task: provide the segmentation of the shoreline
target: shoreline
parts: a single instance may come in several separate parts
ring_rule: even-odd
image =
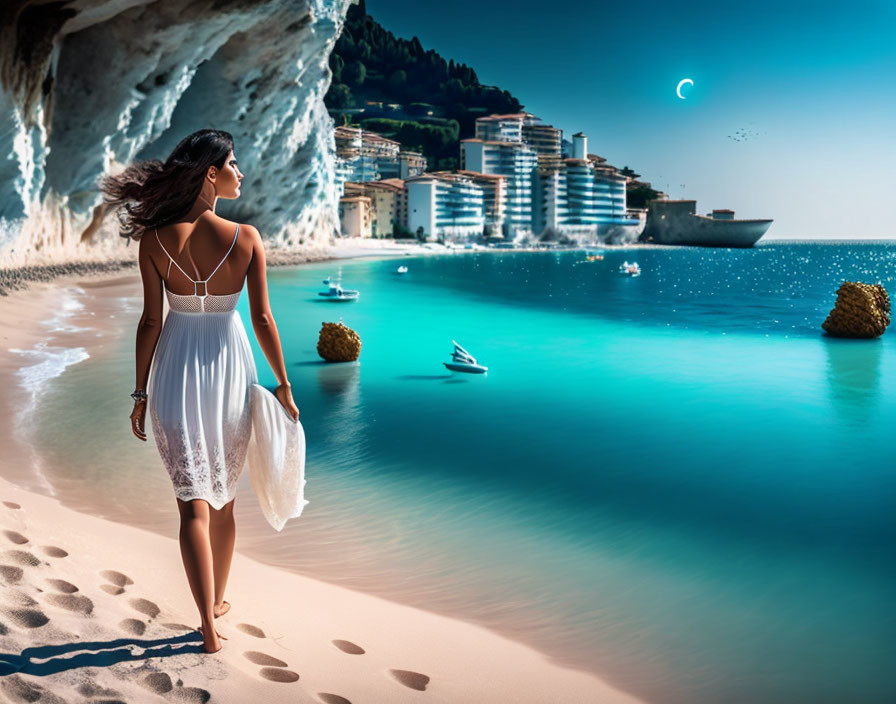
[[[150,682],[182,679],[185,688],[197,687],[226,702],[242,695],[264,694],[267,701],[342,701],[321,696],[323,692],[355,701],[419,701],[421,686],[438,701],[577,702],[633,702],[637,699],[615,689],[593,674],[557,665],[541,652],[476,625],[265,565],[237,551],[228,591],[234,615],[225,615],[218,630],[229,637],[221,654],[203,657],[195,651],[147,660],[132,658],[101,669],[91,686],[129,693],[138,701]],[[168,629],[164,622],[191,623],[195,611],[173,538],[75,511],[41,492],[26,489],[15,483],[12,464],[18,462],[20,477],[33,471],[34,457],[9,452],[3,461],[2,499],[22,505],[22,510],[0,505],[5,529],[27,539],[20,544],[7,533],[5,562],[16,569],[0,576],[16,575],[19,564],[24,575],[8,583],[0,613],[0,635],[8,653],[18,653],[31,645],[54,647],[77,640],[105,641],[190,638],[190,631]],[[11,349],[31,350],[48,336],[44,324],[59,301],[58,292],[71,284],[92,288],[138,283],[136,272],[98,269],[87,273],[66,272],[49,281],[37,281],[0,299],[0,323],[3,327],[4,351],[0,366],[0,382],[27,399],[18,374],[24,363]],[[85,670],[77,668],[33,679],[17,673],[1,680],[19,687],[45,686],[60,695],[84,680]],[[109,569],[128,576],[136,585],[123,587],[126,593],[114,600],[98,575]],[[405,250],[382,246],[313,260],[403,255]],[[70,600],[50,593],[46,586],[60,579],[79,588]],[[48,624],[31,628],[21,626],[23,610],[42,612]],[[94,357],[114,341],[108,335],[84,340]],[[73,557],[58,560],[31,547],[35,544],[58,546]],[[163,614],[146,619],[133,603],[154,603]],[[343,640],[360,645],[368,655],[352,655],[340,649]],[[89,615],[62,606],[88,603],[93,603]],[[264,584],[266,594],[248,609],[251,596],[258,597],[258,584]],[[288,614],[276,613],[285,603],[302,606]],[[253,626],[267,632],[268,641],[252,634]],[[291,687],[286,680],[292,671],[301,676]],[[110,310],[121,303],[112,296],[105,302]],[[288,666],[251,666],[276,660]],[[14,394],[6,393],[4,406],[13,403]],[[164,643],[152,647],[172,649],[180,645]],[[31,552],[40,564],[36,564],[22,552]],[[298,687],[303,687],[307,698],[299,698]],[[8,449],[19,442],[7,437]],[[304,262],[279,262],[276,267]]]
[[[131,701],[145,701],[147,690],[163,696],[182,688],[180,701],[240,701],[259,695],[266,702],[418,702],[423,695],[441,703],[479,701],[540,704],[547,701],[635,704],[638,700],[613,689],[591,674],[552,665],[540,652],[474,625],[277,569],[235,551],[228,589],[231,610],[215,622],[220,633],[227,637],[222,652],[210,655],[201,651],[201,638],[195,630],[196,615],[174,539],[68,509],[52,498],[29,492],[0,477],[0,516],[5,536],[0,638],[5,654],[0,660],[0,688],[10,694],[103,695]]]
[[[575,247],[527,247],[503,248],[478,245],[471,250],[456,246],[448,247],[434,243],[419,243],[414,240],[351,238],[339,238],[330,246],[304,250],[289,250],[272,248],[267,251],[267,266],[272,267],[293,266],[310,263],[358,258],[397,258],[408,255],[415,256],[493,252],[497,253],[583,251],[592,249],[617,250],[680,249],[680,246],[637,243],[621,245],[602,245]],[[107,260],[89,259],[47,264],[14,266],[0,269],[0,296],[7,296],[11,291],[24,290],[33,284],[55,282],[91,277],[105,278],[114,274],[136,273],[137,259],[112,258]]]

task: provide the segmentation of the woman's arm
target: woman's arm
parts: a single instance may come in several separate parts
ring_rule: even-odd
[[[161,331],[163,307],[162,296],[162,282],[161,277],[152,260],[149,251],[151,246],[143,236],[139,242],[138,262],[143,285],[144,299],[143,313],[136,332],[135,369],[136,375],[135,390],[145,390],[154,353]],[[137,400],[131,416],[133,433],[140,439],[146,440],[144,427],[146,400]]]
[[[298,420],[299,412],[292,398],[279,335],[270,306],[266,276],[266,260],[263,241],[256,228],[244,224],[243,229],[251,234],[253,243],[253,254],[247,273],[247,284],[252,324],[257,340],[279,383],[275,395],[294,420]]]

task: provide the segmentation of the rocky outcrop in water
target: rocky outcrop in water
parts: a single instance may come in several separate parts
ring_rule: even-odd
[[[136,158],[164,158],[183,136],[205,126],[231,131],[244,179],[241,199],[218,202],[220,215],[256,225],[269,242],[289,248],[311,249],[328,244],[338,228],[338,200],[334,182],[333,126],[322,102],[330,81],[328,58],[351,0],[74,0],[70,2],[13,1],[0,4],[0,245],[0,266],[135,256],[135,248],[125,249],[114,217],[104,213],[95,179]]]
[[[361,346],[361,339],[355,331],[341,323],[331,323],[323,322],[317,346],[318,354],[327,362],[347,362],[356,361],[359,357]]]
[[[886,291],[882,285],[872,285],[853,282],[845,282],[838,288],[835,306],[822,325],[823,329],[831,335],[839,337],[858,338],[874,338],[883,334],[890,322],[890,301]]]

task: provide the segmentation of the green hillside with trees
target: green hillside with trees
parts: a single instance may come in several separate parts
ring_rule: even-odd
[[[481,84],[474,70],[465,64],[447,60],[432,49],[425,50],[416,36],[409,40],[397,38],[366,13],[365,1],[349,8],[343,30],[330,56],[332,82],[324,101],[338,124],[354,124],[400,141],[406,148],[423,152],[428,157],[430,169],[453,169],[458,167],[459,139],[473,137],[475,118],[489,114],[519,112],[524,105],[506,90]],[[343,112],[346,108],[366,108],[364,113]],[[367,105],[367,100],[383,104],[383,109]],[[401,107],[389,109],[387,104],[396,104]]]

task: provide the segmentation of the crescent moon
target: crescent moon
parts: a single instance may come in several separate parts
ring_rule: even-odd
[[[681,89],[684,84],[688,83],[693,86],[694,84],[693,80],[689,79],[690,78],[685,78],[678,83],[676,90],[677,95],[681,99],[686,99],[681,93]]]

